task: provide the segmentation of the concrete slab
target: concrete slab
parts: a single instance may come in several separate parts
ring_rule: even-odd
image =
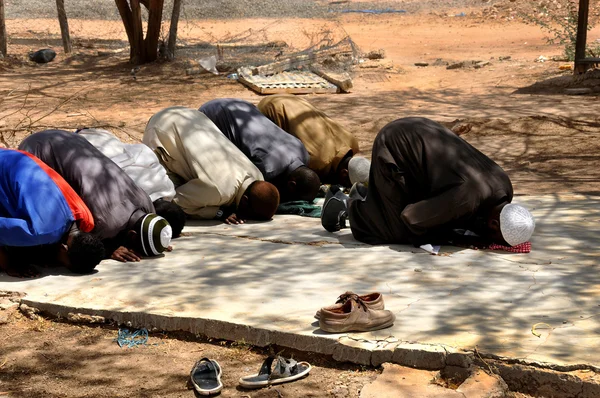
[[[440,345],[470,349],[477,347],[480,353],[565,366],[583,364],[600,365],[597,353],[600,347],[600,276],[598,269],[600,233],[600,198],[589,195],[556,195],[516,198],[532,209],[538,223],[531,254],[512,254],[444,248],[440,256],[434,256],[408,246],[370,246],[354,241],[349,231],[331,235],[321,228],[319,220],[292,216],[279,216],[269,223],[230,226],[212,223],[196,223],[185,230],[188,235],[174,242],[175,250],[164,257],[133,264],[104,261],[96,274],[85,276],[60,275],[60,270],[52,270],[37,280],[20,280],[0,275],[0,290],[27,291],[26,303],[66,316],[69,311],[96,314],[141,326],[183,330],[261,345],[274,344],[333,355],[338,359],[367,364],[397,359],[402,364],[433,369],[443,365],[450,355],[449,348],[429,345]],[[319,330],[312,316],[319,307],[333,303],[338,295],[348,290],[363,293],[380,290],[384,295],[387,308],[395,312],[397,320],[393,327],[372,333],[329,335]],[[421,355],[409,355],[411,350],[422,351]]]

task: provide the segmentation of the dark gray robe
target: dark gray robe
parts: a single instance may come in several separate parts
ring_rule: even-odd
[[[308,165],[309,159],[309,154],[300,140],[281,129],[259,111],[257,107],[246,101],[235,99],[216,99],[206,103],[200,109],[221,131],[224,135],[242,151],[262,173],[266,181],[271,182],[284,178],[299,167]]]
[[[417,245],[428,243],[446,243],[454,229],[467,229],[485,235],[486,218],[496,205],[512,201],[513,189],[509,177],[497,164],[454,133],[437,123],[424,118],[403,118],[390,123],[381,130],[374,141],[368,192],[365,201],[353,200],[350,205],[349,215],[352,232],[356,239],[370,244],[389,243],[411,243]]]
[[[61,175],[84,201],[94,217],[95,227],[91,233],[103,240],[113,238],[131,228],[142,215],[154,212],[154,207],[150,198],[125,172],[84,138],[79,135],[59,130],[48,130],[30,135],[19,145],[19,149],[33,154]]]

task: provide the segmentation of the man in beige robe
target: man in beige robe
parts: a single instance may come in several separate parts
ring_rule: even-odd
[[[174,200],[190,216],[203,219],[219,219],[232,224],[243,223],[245,219],[270,220],[279,204],[279,194],[275,186],[264,181],[262,174],[243,153],[222,134],[210,119],[198,110],[182,107],[171,107],[160,111],[151,118],[145,130],[143,142],[153,149],[174,183],[176,192]]]

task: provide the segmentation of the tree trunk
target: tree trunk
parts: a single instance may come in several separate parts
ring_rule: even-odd
[[[130,60],[134,65],[143,64],[144,57],[143,34],[143,30],[141,14],[141,9],[140,5],[139,0],[130,0],[132,19],[133,23],[132,40],[130,43],[131,52],[130,50]]]
[[[170,26],[168,42],[167,51],[167,59],[171,61],[175,58],[175,54],[177,35],[178,24],[180,15],[181,7],[183,0],[174,0]]]
[[[71,53],[72,49],[70,36],[67,16],[65,11],[64,4],[64,0],[56,0],[57,11],[58,13],[58,18],[60,26],[63,45],[64,51],[67,54]]]
[[[7,35],[6,30],[5,19],[4,0],[0,0],[0,55],[4,58],[7,54]]]
[[[130,62],[137,65],[155,61],[158,57],[158,42],[160,33],[164,0],[125,0],[114,0],[121,16],[128,38],[130,45]],[[142,21],[141,4],[147,7],[149,13],[147,34],[145,40],[144,37]]]
[[[144,44],[145,51],[144,58],[145,62],[150,62],[155,61],[158,57],[158,46],[162,21],[162,14],[164,6],[164,0],[149,0],[149,7],[148,28]]]

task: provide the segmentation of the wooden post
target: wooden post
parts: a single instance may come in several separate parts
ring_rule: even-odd
[[[60,26],[63,45],[64,51],[67,54],[71,53],[72,49],[70,36],[67,16],[65,10],[64,4],[64,0],[56,0],[56,4],[57,8],[58,18]]]
[[[175,53],[177,36],[178,23],[180,15],[181,7],[183,0],[174,0],[172,13],[170,25],[168,42],[167,49],[167,59],[172,61],[175,57]]]
[[[7,35],[6,30],[5,19],[4,0],[0,0],[0,55],[4,58],[7,54]]]
[[[589,4],[589,0],[579,0],[578,25],[576,41],[575,61],[574,74],[584,73],[588,68],[588,63],[582,62],[586,57],[586,45],[588,25]]]

